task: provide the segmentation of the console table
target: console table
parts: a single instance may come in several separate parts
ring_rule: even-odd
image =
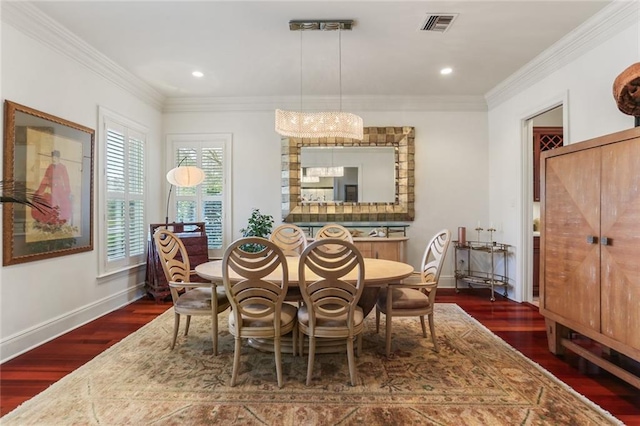
[[[408,223],[400,222],[335,222],[349,229],[354,229],[358,230],[363,229],[363,237],[367,236],[369,231],[375,229],[382,229],[387,237],[393,235],[406,237],[406,229],[410,226]],[[328,222],[292,222],[297,226],[303,229],[307,234],[307,236],[313,238],[317,230],[328,224]]]
[[[177,234],[185,246],[189,259],[192,271],[197,265],[208,262],[208,243],[204,222],[194,222],[188,223],[150,224],[150,240],[148,244],[147,266],[146,270],[145,289],[150,296],[154,298],[157,303],[170,295],[170,290],[154,243],[153,236],[156,231],[160,228],[169,230]],[[198,276],[193,272],[191,279],[197,281]]]
[[[465,281],[471,289],[473,285],[478,285],[491,288],[491,302],[495,301],[494,291],[495,287],[504,287],[504,296],[507,297],[509,282],[507,264],[508,251],[510,246],[506,244],[494,242],[490,242],[468,241],[462,244],[458,241],[454,241],[455,265],[455,286],[456,292],[459,292],[458,287],[458,281]],[[503,274],[496,273],[496,265],[500,259],[503,265]],[[481,263],[485,262],[486,266]]]

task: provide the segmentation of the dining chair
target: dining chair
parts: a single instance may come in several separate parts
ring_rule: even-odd
[[[179,237],[171,231],[164,229],[160,229],[155,232],[153,237],[166,279],[168,283],[173,303],[174,315],[174,324],[173,337],[171,345],[172,351],[175,346],[180,323],[180,315],[186,315],[185,337],[188,333],[191,317],[195,315],[204,316],[209,316],[211,320],[213,347],[213,354],[217,356],[218,344],[218,314],[230,307],[227,296],[223,288],[212,282],[204,283],[190,281],[190,276],[195,272],[191,270],[187,250]]]
[[[390,357],[392,330],[392,317],[404,317],[419,316],[423,333],[423,337],[427,338],[424,316],[428,315],[431,336],[435,351],[439,351],[436,338],[433,314],[436,292],[444,260],[450,241],[451,235],[449,229],[444,229],[435,234],[427,246],[422,259],[420,271],[416,271],[413,275],[399,283],[392,283],[387,286],[387,290],[381,290],[376,303],[376,333],[379,333],[380,311],[386,315],[386,356]]]
[[[222,271],[224,286],[232,307],[229,317],[229,331],[234,337],[235,343],[233,367],[230,386],[235,386],[237,378],[241,352],[241,338],[256,338],[273,339],[278,387],[282,387],[281,336],[292,333],[293,341],[293,352],[295,356],[297,332],[297,308],[290,304],[283,303],[288,287],[288,270],[286,258],[281,249],[276,244],[261,237],[249,237],[236,240],[224,251]],[[262,250],[255,252],[247,252],[242,249],[244,245],[260,246]],[[231,280],[231,271],[240,276],[239,280]],[[278,279],[269,279],[267,275],[277,272]]]
[[[317,338],[342,339],[346,340],[351,385],[356,386],[356,370],[354,356],[354,339],[357,339],[357,354],[359,355],[362,343],[362,334],[364,327],[364,315],[362,309],[357,304],[362,294],[364,283],[364,259],[354,244],[338,239],[317,239],[303,251],[299,264],[299,285],[305,303],[298,309],[299,351],[303,355],[304,335],[309,336],[308,363],[306,385],[311,384]],[[357,267],[357,279],[349,282],[344,280],[345,275]],[[313,281],[308,283],[307,279],[313,276]],[[333,248],[329,251],[325,250],[328,245]]]
[[[328,224],[317,231],[315,238],[318,239],[333,238],[343,240],[348,242],[353,243],[353,238],[351,233],[348,229],[341,225],[337,224]]]
[[[307,245],[307,239],[304,231],[299,227],[293,224],[282,224],[274,229],[270,236],[269,240],[275,243],[280,248],[281,248],[285,256],[299,256],[306,247]],[[302,297],[298,287],[290,287],[285,297],[285,301],[296,302],[299,306]]]
[[[299,227],[293,224],[287,224],[289,223],[280,225],[274,229],[270,236],[269,240],[275,243],[283,252],[287,256],[299,256],[306,247],[307,245],[307,239],[303,230]]]

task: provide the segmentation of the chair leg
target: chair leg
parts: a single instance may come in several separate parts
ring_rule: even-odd
[[[283,383],[282,374],[281,347],[281,336],[275,336],[274,341],[274,349],[276,368],[278,387],[282,388]]]
[[[423,335],[423,337],[426,338],[427,336],[425,322],[424,315],[419,316],[421,324]]]
[[[386,356],[389,357],[391,352],[391,345],[392,323],[391,325],[392,317],[392,287],[388,285],[387,292],[386,309],[385,313],[386,327]]]
[[[390,314],[390,312],[387,312],[385,317],[386,323],[386,333],[385,337],[386,341],[386,356],[389,357],[391,353],[391,348],[392,326],[392,321],[391,323],[392,318]]]
[[[356,382],[356,369],[354,355],[354,338],[347,338],[347,353],[349,370],[351,383],[352,386],[355,386]]]
[[[298,329],[298,352],[299,356],[303,357],[304,355],[304,335],[301,329],[299,327]]]
[[[212,317],[212,335],[213,355],[217,357],[218,351],[218,317],[215,313]]]
[[[219,314],[218,308],[217,287],[215,283],[213,283],[212,292],[212,332],[213,352],[213,356],[217,356],[218,352],[218,312]]]
[[[434,348],[436,352],[439,352],[439,348],[437,342],[434,323],[433,313],[432,313],[428,315],[431,337],[433,342]]]
[[[176,313],[174,313],[174,329],[172,342],[171,346],[171,350],[173,350],[175,346],[179,329],[180,319],[180,314]]]
[[[241,340],[239,337],[235,337],[235,341],[234,358],[233,364],[232,375],[230,385],[231,387],[235,386],[238,371],[241,351]]]
[[[190,325],[191,315],[187,315],[186,318],[186,324],[185,331],[184,335],[187,336],[188,334],[189,329]]]
[[[379,332],[380,318],[380,311],[378,307],[376,306],[375,316],[376,322],[376,334],[380,333]]]
[[[308,387],[311,383],[313,368],[315,352],[315,337],[313,336],[309,336],[309,351],[308,362],[307,377],[306,384]]]
[[[297,324],[297,320],[294,324],[292,332],[292,354],[295,358],[296,355],[297,345],[297,337],[298,333]]]

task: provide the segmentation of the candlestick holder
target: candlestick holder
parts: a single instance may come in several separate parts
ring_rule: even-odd
[[[493,237],[493,233],[497,230],[493,227],[491,227],[486,230],[490,233],[490,240],[492,245],[496,245],[495,244]]]
[[[480,238],[480,232],[484,230],[484,229],[479,226],[478,227],[474,229],[476,230],[478,235],[477,237],[477,241],[479,242],[481,241]]]

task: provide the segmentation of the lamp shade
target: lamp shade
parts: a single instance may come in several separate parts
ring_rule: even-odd
[[[180,166],[170,170],[166,176],[168,182],[173,185],[179,187],[193,187],[203,182],[205,178],[205,175],[203,170],[195,166]]]

